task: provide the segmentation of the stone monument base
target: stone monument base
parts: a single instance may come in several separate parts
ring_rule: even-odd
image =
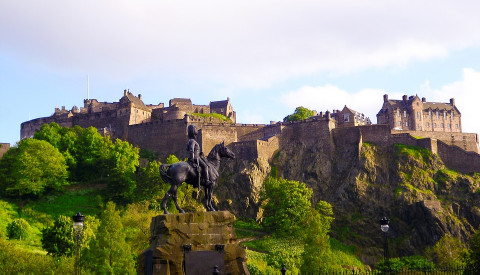
[[[219,211],[217,212],[203,212],[160,215],[153,218],[150,226],[151,234],[150,248],[139,255],[138,264],[138,274],[184,274],[184,270],[189,274],[199,274],[205,270],[211,270],[206,274],[213,274],[215,264],[220,274],[249,274],[246,264],[246,251],[236,243],[236,236],[233,226],[236,217],[228,211]]]

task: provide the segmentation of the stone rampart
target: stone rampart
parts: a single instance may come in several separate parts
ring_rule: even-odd
[[[199,132],[198,139],[202,151],[207,155],[214,146],[219,143],[225,142],[225,145],[229,145],[237,140],[237,133],[234,127],[222,127],[214,125],[203,125]]]
[[[465,133],[443,132],[416,131],[404,131],[392,130],[392,134],[396,134],[407,133],[415,137],[429,138],[441,140],[443,142],[450,145],[454,145],[459,147],[465,150],[474,152],[479,153],[478,142],[478,135],[474,133]]]
[[[448,144],[442,141],[438,140],[437,149],[438,147],[438,154],[447,167],[451,169],[465,173],[480,172],[480,155],[476,153],[470,151],[466,151],[456,146]]]
[[[10,149],[10,144],[8,143],[0,143],[0,160],[6,152]]]
[[[357,126],[360,131],[361,131],[362,137],[363,142],[368,142],[374,144],[389,144],[391,143],[390,138],[390,129],[388,125],[367,125],[365,126]]]

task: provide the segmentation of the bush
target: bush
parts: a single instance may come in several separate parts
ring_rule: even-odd
[[[31,231],[31,228],[29,224],[25,219],[21,218],[17,218],[12,221],[12,222],[8,224],[7,229],[7,235],[9,239],[20,239],[18,240],[26,239],[29,235]]]

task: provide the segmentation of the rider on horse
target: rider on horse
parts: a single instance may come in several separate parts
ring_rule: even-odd
[[[196,125],[192,124],[188,126],[188,137],[189,139],[187,143],[188,161],[197,171],[198,179],[194,187],[200,188],[200,183],[201,177],[204,179],[206,184],[211,184],[211,179],[210,181],[208,170],[208,166],[205,159],[201,157],[200,147],[196,139],[198,133]],[[202,173],[198,170],[200,166]]]

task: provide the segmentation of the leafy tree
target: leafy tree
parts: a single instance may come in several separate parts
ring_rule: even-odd
[[[53,255],[57,257],[62,256],[71,256],[75,250],[75,239],[76,237],[73,230],[72,222],[72,218],[61,215],[54,221],[53,226],[42,229],[42,248],[46,250],[49,255]],[[88,247],[89,242],[92,238],[96,238],[94,232],[98,226],[98,221],[95,217],[87,215],[85,216],[84,227],[82,231],[81,242],[81,247]]]
[[[296,108],[293,114],[287,116],[282,120],[285,122],[297,121],[304,120],[312,116],[314,116],[314,111],[312,110],[310,110],[302,106]]]
[[[31,228],[29,224],[25,219],[21,218],[17,218],[12,221],[12,222],[8,224],[7,229],[7,237],[10,239],[17,239],[21,240],[27,238],[28,236],[31,232]]]
[[[149,247],[149,241],[151,236],[150,227],[151,221],[153,217],[159,214],[158,212],[150,209],[150,202],[140,202],[128,205],[122,217],[122,223],[124,224],[127,234],[128,243],[131,244],[132,249],[136,255]]]
[[[469,258],[469,264],[475,266],[480,266],[480,230],[477,230],[472,236],[470,240],[469,241],[469,246],[470,246],[468,258]]]
[[[113,198],[132,200],[136,185],[135,180],[135,171],[139,164],[139,149],[132,146],[130,143],[117,139],[111,149],[109,161],[109,184],[110,194],[114,194]]]
[[[151,200],[163,195],[167,191],[170,186],[164,183],[160,176],[159,169],[161,163],[157,161],[151,161],[144,167],[140,167],[136,179],[136,183],[135,197],[136,201]]]
[[[301,233],[306,224],[308,216],[312,210],[310,199],[312,195],[312,190],[304,185],[304,183],[278,178],[269,177],[264,183],[264,188],[261,194],[261,198],[264,202],[264,213],[263,224],[265,228],[280,235],[297,235]]]
[[[8,151],[0,161],[0,189],[9,194],[22,196],[26,194],[41,195],[47,188],[57,190],[68,184],[66,180],[68,175],[65,159],[59,151],[46,141],[31,139],[25,139],[18,143],[18,147],[15,147]]]
[[[134,274],[135,272],[133,255],[130,246],[125,242],[126,234],[122,224],[120,214],[113,202],[108,202],[100,219],[100,224],[96,233],[96,239],[90,241],[89,247],[85,249],[82,254],[82,263],[85,267],[93,272],[101,274]]]
[[[426,249],[425,252],[425,256],[439,266],[451,266],[461,264],[463,258],[468,252],[466,247],[460,239],[451,236],[446,234],[433,246]]]

